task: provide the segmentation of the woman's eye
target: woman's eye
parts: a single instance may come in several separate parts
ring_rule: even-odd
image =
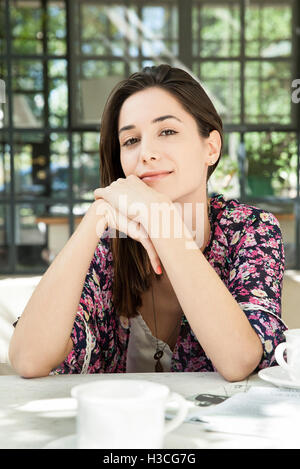
[[[169,129],[165,129],[167,130],[163,130],[162,133],[165,132],[172,132],[174,134],[178,133],[177,132],[173,130]],[[167,135],[171,135],[173,134],[169,134]]]
[[[126,140],[122,146],[128,146],[132,144],[127,145],[129,144],[127,143],[134,141],[132,140],[137,140],[135,138],[131,138],[127,140],[127,142]]]
[[[130,138],[121,145],[124,146],[124,147],[133,145],[137,139],[135,138]],[[167,130],[163,130],[160,135],[163,135],[161,134],[166,133],[166,135],[172,135],[177,133],[177,132],[171,129],[165,129]]]

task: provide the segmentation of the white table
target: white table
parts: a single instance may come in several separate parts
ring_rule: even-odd
[[[266,386],[267,384],[255,375],[240,383],[230,383],[226,381],[217,373],[133,373],[129,374],[64,375],[51,376],[43,378],[25,379],[18,376],[0,376],[0,448],[14,448],[18,449],[41,448],[53,441],[75,433],[76,425],[75,411],[71,410],[60,412],[51,403],[58,403],[53,399],[70,398],[70,391],[73,386],[91,381],[107,379],[145,379],[156,382],[167,384],[172,391],[180,393],[185,397],[197,394],[208,393],[218,395],[226,395],[230,396],[238,392],[246,392],[251,385]],[[264,448],[265,441],[238,435],[231,435],[206,431],[202,428],[200,423],[184,423],[167,438],[165,448]]]

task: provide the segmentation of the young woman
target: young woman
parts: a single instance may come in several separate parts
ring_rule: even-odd
[[[228,381],[242,380],[254,371],[275,364],[274,351],[278,343],[284,340],[283,331],[287,328],[281,319],[281,292],[284,269],[284,253],[281,232],[277,219],[269,212],[231,200],[227,200],[220,194],[207,199],[207,183],[221,156],[223,140],[222,122],[209,98],[198,82],[184,71],[164,64],[146,68],[119,83],[110,94],[101,120],[100,159],[101,187],[95,190],[95,199],[77,229],[43,276],[17,324],[10,345],[10,361],[18,373],[26,377],[46,376],[50,373],[78,373],[180,371],[217,371]]]

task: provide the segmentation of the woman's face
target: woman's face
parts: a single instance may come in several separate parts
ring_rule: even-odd
[[[120,148],[120,156],[122,168],[126,177],[133,174],[141,178],[145,172],[171,172],[164,175],[142,179],[145,183],[154,189],[169,196],[172,201],[189,202],[206,198],[206,179],[208,165],[216,163],[220,150],[221,142],[219,133],[215,130],[210,133],[210,137],[206,138],[201,137],[195,120],[169,92],[157,87],[151,87],[131,95],[123,104],[120,111],[118,124]]]

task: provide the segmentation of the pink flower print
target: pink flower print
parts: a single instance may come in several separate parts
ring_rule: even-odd
[[[274,268],[276,263],[275,263],[274,259],[269,259],[269,264],[270,268]]]
[[[268,339],[268,340],[265,341],[264,344],[266,352],[269,353],[273,350],[273,346],[272,341]]]
[[[247,233],[246,238],[244,243],[244,247],[248,247],[255,246],[257,243],[253,234],[251,233]]]
[[[234,235],[231,241],[231,245],[232,245],[236,244],[240,237],[240,231],[237,231]]]
[[[268,226],[264,224],[260,224],[260,225],[256,230],[256,232],[262,236],[264,236],[268,235],[269,230]]]
[[[227,246],[227,239],[223,231],[218,225],[215,230],[215,235],[217,238],[219,243],[221,243]]]
[[[229,279],[231,282],[232,280],[236,275],[236,271],[237,270],[233,269],[230,271]]]
[[[280,257],[280,253],[279,255],[278,250],[276,250],[272,249],[272,253],[276,259],[279,259]]]
[[[278,248],[278,241],[272,238],[269,241],[268,245],[273,248],[276,249]]]
[[[270,215],[272,214],[264,212],[262,213],[260,213],[260,218],[261,218],[263,222],[271,221],[271,217]]]
[[[246,220],[249,215],[251,215],[252,211],[252,208],[250,207],[241,207],[241,209],[237,209],[233,214],[232,220],[238,223],[238,222]]]
[[[237,223],[238,223],[242,220],[244,220],[245,216],[241,211],[236,211],[233,215],[232,220]]]
[[[112,252],[109,252],[108,256],[107,257],[108,260],[111,261],[113,260]]]
[[[257,288],[258,289],[253,289],[252,288],[251,293],[254,295],[258,297],[262,298],[267,296],[266,292],[262,290]]]
[[[268,276],[265,278],[265,282],[269,287],[271,285],[272,281],[272,277]]]
[[[249,302],[256,305],[260,305],[261,307],[261,300],[258,300],[260,299],[254,297],[250,297],[249,300]]]

